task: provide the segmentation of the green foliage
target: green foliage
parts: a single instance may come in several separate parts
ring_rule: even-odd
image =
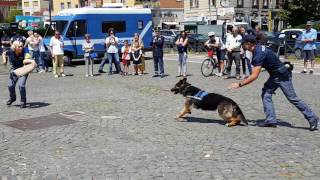
[[[286,0],[283,6],[284,10],[280,12],[280,18],[285,21],[289,23],[292,26],[296,26],[301,24],[305,24],[308,20],[320,20],[320,5],[319,0]]]
[[[8,17],[5,19],[5,22],[9,23],[14,22],[15,22],[15,17],[18,15],[23,15],[23,14],[22,10],[14,9],[10,10]]]

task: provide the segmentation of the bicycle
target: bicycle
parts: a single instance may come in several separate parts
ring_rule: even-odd
[[[202,62],[201,67],[201,72],[204,77],[208,77],[213,75],[214,69],[216,69],[219,65],[218,58],[217,60],[216,52],[212,50],[208,50],[208,55],[206,59]]]

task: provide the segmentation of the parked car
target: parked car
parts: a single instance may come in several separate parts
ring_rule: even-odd
[[[304,29],[286,29],[281,31],[278,37],[283,44],[284,40],[286,43],[286,52],[292,52],[292,54],[295,50],[296,39],[303,33]]]
[[[206,51],[206,49],[204,45],[207,40],[209,39],[206,35],[200,34],[190,33],[192,34],[188,34],[188,50],[190,50],[198,52],[202,52]],[[174,46],[173,46],[176,50],[176,46],[175,43],[180,36],[179,34],[174,40]]]
[[[298,58],[302,58],[302,55],[304,44],[301,40],[302,38],[302,34],[296,39],[295,48],[294,46],[295,52],[295,56]],[[317,33],[316,48],[316,55],[319,56],[320,56],[320,32]]]
[[[160,36],[161,34],[164,38],[165,44],[169,44],[172,48],[172,44],[174,44],[174,40],[176,37],[177,36],[180,34],[180,31],[171,29],[169,30],[160,30]]]
[[[276,33],[270,32],[265,32],[266,38],[266,42],[265,40],[266,46],[267,46],[272,49],[273,52],[278,53],[279,46],[281,46],[281,41],[278,37]]]

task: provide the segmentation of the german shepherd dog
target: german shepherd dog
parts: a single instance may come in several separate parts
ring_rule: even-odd
[[[239,125],[241,121],[247,125],[248,123],[241,110],[237,104],[231,99],[227,97],[218,94],[212,93],[208,93],[201,99],[194,96],[199,93],[200,89],[194,86],[187,82],[187,78],[182,78],[184,79],[179,80],[171,90],[175,94],[181,93],[185,97],[185,101],[183,110],[175,118],[181,118],[188,113],[191,114],[191,110],[192,106],[197,109],[207,110],[212,111],[218,110],[219,115],[226,121],[226,126],[230,127],[234,126]]]

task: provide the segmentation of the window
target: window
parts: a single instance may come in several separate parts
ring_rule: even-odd
[[[210,6],[216,6],[216,0],[209,0]]]
[[[67,2],[67,8],[70,9],[71,7],[71,2]]]
[[[38,7],[38,1],[33,1],[33,7]]]
[[[283,0],[276,0],[276,6],[274,7],[278,8],[282,8],[281,7],[283,4]]]
[[[64,3],[61,3],[60,5],[60,9],[63,10],[64,10],[65,6],[64,8]]]
[[[259,0],[252,0],[252,8],[259,8]]]
[[[269,7],[269,1],[267,0],[263,0],[263,7],[264,9],[268,9]]]
[[[77,4],[76,3],[75,8],[78,8],[80,6]]]
[[[243,1],[245,0],[237,0],[237,6],[238,8],[242,8],[244,3]]]
[[[24,7],[29,7],[29,2],[24,2]]]
[[[104,21],[106,22],[102,22],[102,32],[104,33],[108,33],[108,30],[111,28],[115,29],[116,34],[117,33],[122,32],[126,32],[126,22],[124,21]]]
[[[140,20],[138,22],[138,29],[141,30],[143,29],[143,22],[144,21]]]
[[[73,21],[70,25],[67,33],[67,37],[80,37],[84,36],[87,32],[86,21],[84,20],[76,20],[78,21]]]
[[[190,0],[190,7],[193,8],[198,8],[199,6],[199,0]]]

